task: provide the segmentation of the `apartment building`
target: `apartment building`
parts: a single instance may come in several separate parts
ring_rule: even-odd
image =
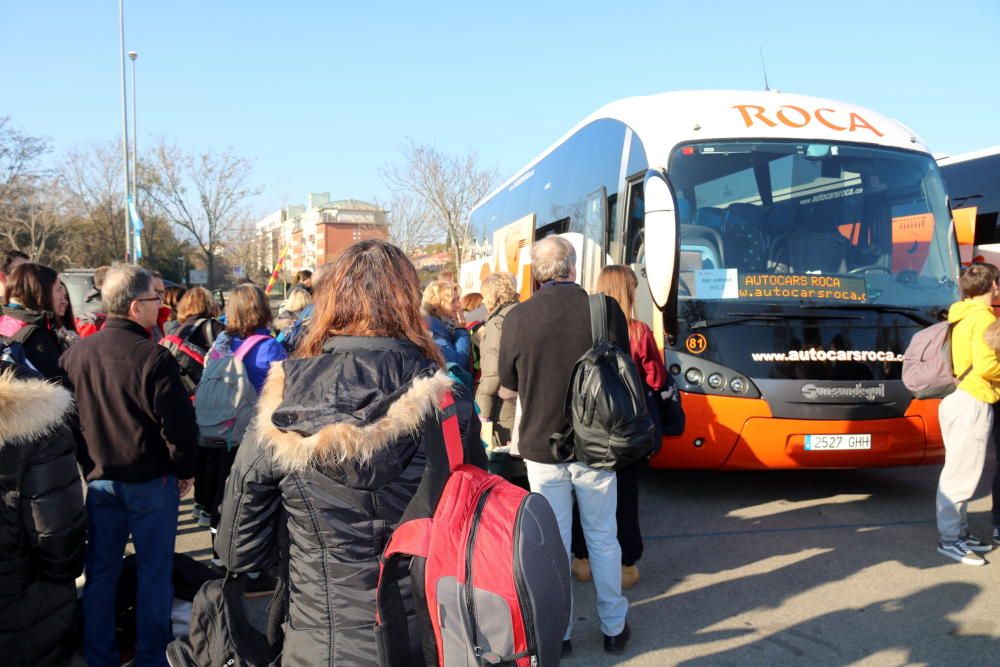
[[[330,201],[330,193],[309,193],[306,206],[296,205],[287,206],[264,217],[255,224],[259,247],[260,266],[266,272],[272,269],[286,245],[290,250],[284,262],[285,271],[292,272],[307,268],[311,270],[324,263],[334,261],[346,247],[357,241],[370,238],[388,239],[386,211],[371,203],[353,199]]]

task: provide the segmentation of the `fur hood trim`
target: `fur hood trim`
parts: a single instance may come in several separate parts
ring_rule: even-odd
[[[340,464],[349,461],[367,463],[376,452],[402,437],[414,434],[420,430],[427,416],[437,409],[445,393],[451,388],[453,380],[441,370],[431,376],[413,380],[411,387],[390,406],[384,416],[363,426],[345,423],[328,424],[311,436],[281,430],[272,423],[272,416],[282,401],[285,383],[285,372],[282,364],[273,364],[258,401],[258,412],[254,428],[263,445],[271,449],[275,461],[285,472],[301,471],[315,465]]]
[[[50,433],[64,422],[73,404],[72,394],[61,386],[39,379],[16,379],[10,370],[0,374],[0,446],[8,445],[17,440],[33,441]]]

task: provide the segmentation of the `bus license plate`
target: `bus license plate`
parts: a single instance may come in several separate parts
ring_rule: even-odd
[[[839,434],[837,435],[805,435],[805,450],[809,451],[824,450],[871,450],[871,434]]]

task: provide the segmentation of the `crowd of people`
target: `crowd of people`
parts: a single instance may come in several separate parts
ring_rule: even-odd
[[[638,582],[643,543],[638,510],[641,461],[615,473],[557,459],[549,440],[568,426],[563,402],[573,365],[592,346],[589,296],[577,282],[575,249],[566,239],[550,235],[530,249],[535,291],[523,302],[512,274],[494,273],[482,282],[481,293],[465,294],[445,276],[422,287],[411,261],[396,247],[379,239],[356,242],[334,264],[301,273],[275,321],[267,294],[249,281],[234,288],[223,309],[207,289],[166,286],[162,277],[133,264],[101,268],[93,278],[101,309],[75,319],[67,290],[57,271],[11,251],[4,257],[0,329],[0,665],[58,665],[77,634],[76,576],[86,574],[80,608],[83,656],[89,666],[119,665],[122,652],[115,635],[115,599],[127,542],[133,542],[137,564],[136,665],[163,665],[171,638],[172,576],[180,499],[194,487],[194,517],[213,534],[213,564],[263,591],[274,587],[274,572],[286,572],[290,594],[283,650],[287,664],[370,664],[376,654],[374,593],[382,550],[421,480],[427,455],[423,432],[447,390],[455,395],[465,459],[544,496],[553,509],[575,578],[593,582],[605,651],[621,655],[630,638],[626,589]],[[940,405],[947,457],[937,494],[939,553],[968,564],[980,564],[989,544],[969,534],[965,510],[983,468],[1000,382],[1000,328],[989,306],[1000,294],[1000,270],[975,263],[960,277],[964,299],[952,306],[954,368],[966,369],[957,390]],[[645,386],[651,414],[668,376],[649,327],[634,318],[636,275],[626,266],[606,266],[595,290],[606,295],[607,337],[631,356]],[[572,619],[563,636],[562,657],[572,655]],[[219,416],[220,395],[232,403],[230,417]]]

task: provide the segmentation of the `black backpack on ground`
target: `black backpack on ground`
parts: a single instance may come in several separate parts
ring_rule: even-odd
[[[247,614],[245,599],[248,577],[230,575],[205,583],[194,597],[188,635],[175,640],[167,646],[167,660],[170,667],[276,667],[280,665],[283,642],[282,624],[287,620],[289,597],[288,581],[289,539],[286,525],[283,518],[277,535],[278,551],[277,580],[276,587],[267,605],[266,629],[262,630],[254,626]]]
[[[286,598],[286,594],[279,579],[279,589],[268,606],[267,633],[258,630],[249,620],[244,603],[245,585],[249,578],[229,576],[207,582],[193,600],[189,634],[170,643],[167,648],[167,660],[170,667],[213,667],[222,665],[236,667],[267,667],[280,665],[282,635],[280,626],[284,619],[283,608],[275,601]]]
[[[593,468],[603,470],[617,470],[628,466],[649,454],[655,445],[655,425],[646,400],[646,388],[631,357],[607,338],[607,297],[602,294],[589,296],[590,315],[593,346],[574,364],[566,394],[565,413],[571,427],[567,432],[553,434],[550,438],[553,454],[558,461],[577,460]]]

